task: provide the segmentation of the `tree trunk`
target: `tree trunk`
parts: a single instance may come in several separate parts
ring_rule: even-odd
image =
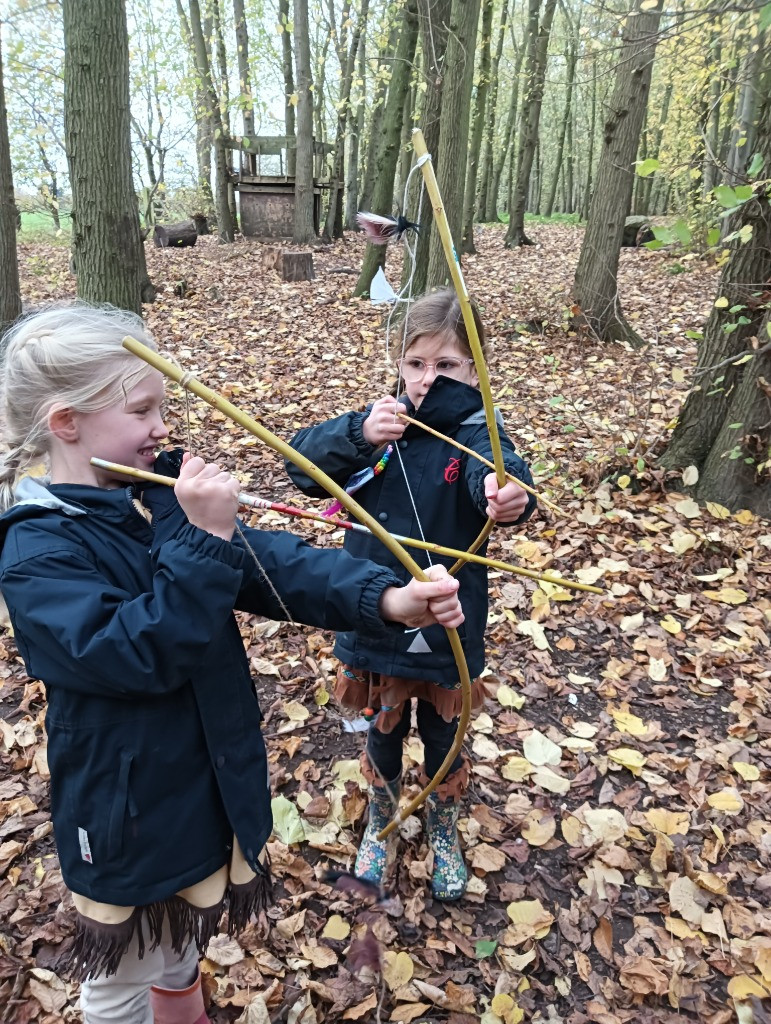
[[[64,100],[65,132],[72,197],[72,246],[79,298],[92,302],[106,303],[139,313],[142,301],[152,301],[154,291],[147,275],[144,248],[141,240],[138,209],[133,187],[130,136],[128,33],[124,0],[62,0],[65,55],[65,89]]]
[[[590,124],[588,138],[588,146],[586,179],[584,189],[584,193],[581,205],[580,217],[584,221],[588,220],[592,197],[593,171],[594,148],[596,128],[597,82],[596,60],[592,54],[591,75],[592,88],[591,97],[591,103]]]
[[[578,52],[580,21],[575,30],[566,11],[566,18],[570,32],[570,41],[566,64],[566,84],[565,105],[558,138],[556,160],[554,174],[550,190],[545,204],[544,213],[545,217],[551,217],[555,203],[562,165],[568,126],[571,122],[572,116],[572,100]],[[572,193],[572,171],[571,178],[570,190],[566,189],[566,195]],[[572,147],[568,146],[568,155],[572,159]]]
[[[349,139],[347,148],[348,160],[346,176],[345,207],[345,230],[357,230],[358,194],[359,158],[364,128],[366,65],[365,37],[363,32],[359,40],[357,64],[359,84],[357,88],[354,116],[348,120],[349,132]]]
[[[412,62],[414,58],[418,33],[417,0],[408,0],[403,10],[403,23],[393,68],[385,109],[384,126],[371,207],[372,212],[383,215],[391,215],[393,211],[393,192],[401,132],[401,120],[404,109],[405,97],[409,89]],[[355,297],[367,294],[372,280],[379,267],[385,266],[387,246],[367,244],[362,269],[354,291]]]
[[[642,342],[623,317],[617,292],[617,274],[624,224],[634,185],[634,164],[647,105],[661,9],[641,10],[640,5],[647,6],[647,0],[633,0],[632,11],[624,26],[624,41],[617,70],[615,87],[604,129],[603,146],[599,163],[595,192],[574,281],[574,297],[582,312],[583,322],[600,340],[624,340],[634,345]]]
[[[16,246],[16,228],[18,212],[15,203],[3,77],[2,40],[0,35],[0,340],[6,328],[21,315],[21,299]]]
[[[254,106],[249,63],[249,38],[244,6],[244,0],[233,0],[233,4],[239,80],[239,103],[242,113],[244,135],[251,136],[256,135],[255,128]]]
[[[683,469],[694,465],[700,476],[692,491],[699,501],[713,500],[733,509],[746,508],[766,516],[771,505],[771,335],[771,313],[766,293],[759,293],[759,283],[771,279],[771,207],[765,186],[759,185],[754,195],[729,218],[732,237],[717,293],[720,303],[713,306],[701,340],[692,388],[681,411],[662,463],[667,469]],[[758,178],[767,179],[771,173],[771,70],[764,71],[759,84],[760,106],[755,148],[764,160]]]
[[[496,159],[494,155],[492,175],[488,193],[487,205],[484,216],[484,221],[491,222],[497,220],[498,200],[501,179],[507,156],[510,150],[514,152],[514,140],[513,136],[518,110],[520,75],[525,52],[525,43],[516,51],[514,74],[506,124],[504,129],[501,147]]]
[[[463,204],[474,62],[473,58],[480,10],[480,0],[453,0],[446,49],[437,173],[438,183],[456,253],[460,252],[463,212]],[[445,283],[450,275],[438,230],[434,224],[431,233],[426,287],[432,288]]]
[[[733,130],[727,155],[724,182],[729,185],[736,185],[743,177],[745,168],[753,153],[753,128],[758,101],[758,84],[764,47],[764,33],[760,31],[742,60],[741,83],[741,98],[739,102],[737,123]]]
[[[491,43],[493,8],[493,0],[482,0],[481,45],[474,117],[468,151],[463,206],[461,252],[466,253],[475,253],[473,230],[477,193],[477,175],[485,121],[487,100],[490,87],[491,57]]]
[[[427,150],[432,156],[435,174],[439,165],[440,116],[441,112],[445,67],[445,55],[452,0],[418,0],[418,9],[421,45],[424,58],[424,79],[427,84],[424,100],[422,123]],[[417,242],[412,290],[414,294],[421,294],[426,290],[430,247],[433,224],[433,210],[429,201],[424,197],[420,215],[420,231]],[[402,286],[406,285],[410,270],[406,260],[402,278]]]
[[[214,207],[213,195],[211,185],[211,156],[213,140],[213,130],[209,113],[207,97],[197,70],[196,52],[192,29],[186,12],[180,0],[175,0],[180,24],[181,35],[192,60],[195,81],[193,114],[196,127],[196,151],[198,188],[201,194],[204,214],[208,217],[212,214]]]
[[[524,222],[530,179],[539,131],[540,115],[543,96],[549,39],[557,0],[546,0],[542,19],[539,27],[539,14],[540,0],[530,0],[528,24],[528,56],[526,70],[527,89],[520,120],[520,136],[517,160],[517,170],[510,208],[510,218],[504,244],[509,248],[532,244],[524,229]]]
[[[373,209],[373,193],[375,185],[380,148],[382,143],[387,94],[389,86],[386,78],[377,74],[371,109],[367,150],[363,172],[360,197],[361,209],[368,211]],[[387,60],[392,62],[392,74],[395,69],[392,58],[399,36],[399,19],[398,14],[391,19],[387,41],[378,54],[378,70]]]
[[[306,244],[316,237],[314,217],[314,163],[313,140],[313,108],[308,11],[307,0],[294,0],[294,29],[295,77],[297,89],[296,124],[296,157],[293,241],[298,244]]]
[[[720,70],[722,47],[718,26],[713,31],[711,46],[712,66],[709,100],[709,112],[705,140],[705,155],[703,167],[702,194],[706,198],[718,182],[718,170],[720,127],[720,110],[722,90],[722,83]]]
[[[195,54],[196,70],[205,99],[210,122],[214,127],[215,172],[215,191],[214,200],[216,213],[218,236],[221,242],[233,243],[235,234],[235,226],[232,215],[228,192],[229,181],[228,154],[225,141],[227,137],[221,115],[220,101],[215,88],[202,24],[199,0],[189,0],[190,20],[190,28]]]
[[[476,206],[476,219],[484,222],[487,209],[493,169],[493,149],[499,87],[499,70],[505,36],[505,32],[508,14],[508,0],[501,0],[501,15],[495,52],[492,58],[490,70],[490,85],[485,117],[485,124],[479,175],[480,188]]]
[[[290,14],[290,0],[278,0],[279,22],[282,28],[281,36],[282,42],[282,67],[284,88],[285,135],[291,140],[295,138],[296,126],[295,107],[292,101],[295,93],[293,56],[292,47],[292,35],[288,26],[291,21]],[[296,149],[291,143],[287,150],[287,160],[286,175],[294,178],[296,171]]]
[[[337,107],[338,115],[335,145],[332,157],[331,183],[329,204],[324,232],[325,239],[339,238],[343,237],[343,181],[345,173],[345,143],[350,115],[350,101],[355,63],[368,12],[369,0],[362,0],[356,25],[351,35],[350,46],[347,48],[347,26],[351,9],[347,5],[343,7],[341,19],[342,24],[337,49],[341,72],[340,93]],[[330,1],[330,18],[334,18],[334,9]]]
[[[216,54],[217,80],[215,88],[218,98],[221,124],[224,138],[231,139],[229,84],[229,78],[227,62],[227,53],[223,34],[219,0],[208,0],[213,19],[213,38]],[[226,178],[227,200],[234,234],[238,227],[237,207],[231,173],[232,165],[232,151],[225,148],[224,155],[226,170]]]
[[[652,132],[651,143],[645,156],[654,159],[659,159],[664,129],[668,118],[673,88],[673,84],[670,80],[665,88],[659,120]],[[647,216],[651,211],[651,195],[656,174],[652,174],[645,178],[639,179],[642,183],[642,190],[639,208],[633,211]]]

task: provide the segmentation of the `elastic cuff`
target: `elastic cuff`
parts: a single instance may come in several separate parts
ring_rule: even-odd
[[[359,609],[362,619],[362,629],[370,634],[381,634],[390,628],[379,613],[379,604],[384,591],[391,586],[402,587],[402,583],[396,575],[383,568],[364,585],[362,590]]]
[[[350,439],[360,453],[367,456],[371,455],[374,451],[375,447],[367,441],[363,434],[363,426],[364,422],[367,417],[363,412],[352,415],[349,426],[349,433]]]

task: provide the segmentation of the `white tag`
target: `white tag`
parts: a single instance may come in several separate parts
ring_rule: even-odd
[[[93,863],[89,840],[87,832],[85,829],[78,827],[78,837],[81,855],[83,860],[89,863]]]

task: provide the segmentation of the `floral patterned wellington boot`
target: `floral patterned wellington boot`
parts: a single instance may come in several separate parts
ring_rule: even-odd
[[[459,800],[442,801],[433,794],[427,799],[427,832],[429,841],[434,853],[434,867],[431,882],[432,893],[435,899],[442,901],[451,901],[459,899],[465,892],[468,879],[468,873],[460,846],[457,825],[460,809]]]
[[[354,872],[357,877],[378,884],[382,884],[388,863],[388,854],[392,837],[382,842],[378,841],[377,835],[392,819],[398,806],[401,787],[401,775],[383,786],[369,784],[369,818],[356,859]]]

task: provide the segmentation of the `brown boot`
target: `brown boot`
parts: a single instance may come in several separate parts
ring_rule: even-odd
[[[210,1024],[210,1019],[207,1015],[204,1007],[200,968],[198,968],[196,978],[192,984],[184,989],[164,989],[153,985],[151,991],[151,1004],[155,1024]]]

